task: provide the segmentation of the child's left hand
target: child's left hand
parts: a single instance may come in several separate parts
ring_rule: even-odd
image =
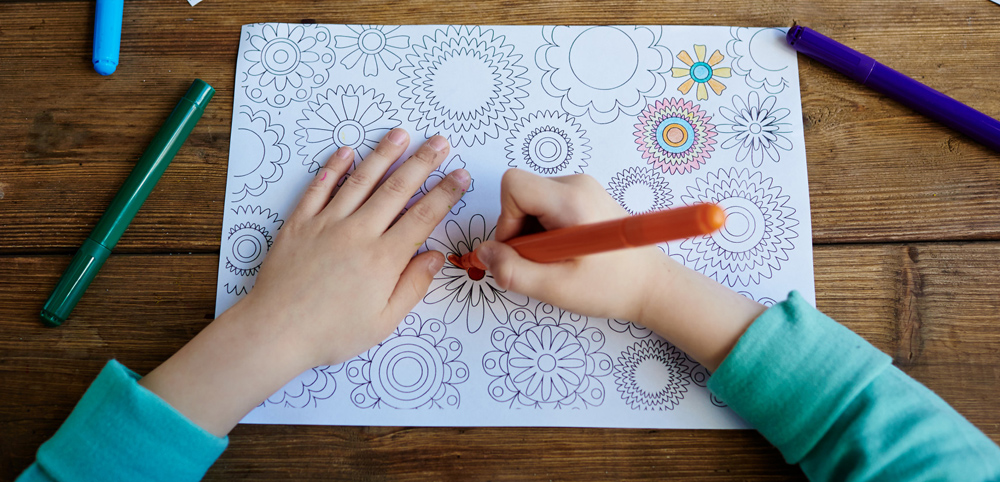
[[[388,169],[406,150],[409,136],[401,129],[394,129],[336,190],[337,181],[349,170],[355,155],[350,148],[340,148],[311,183],[293,214],[287,220],[267,256],[252,291],[140,382],[197,424],[220,437],[228,433],[244,415],[300,373],[314,366],[336,364],[347,360],[385,339],[421,298],[445,259],[441,253],[429,252],[412,256],[471,183],[468,171],[456,169],[397,220],[397,216],[432,171],[441,164],[450,149],[444,137],[434,135],[380,185]]]

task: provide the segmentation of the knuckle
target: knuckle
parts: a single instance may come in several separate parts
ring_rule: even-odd
[[[438,216],[436,211],[426,202],[419,202],[414,205],[408,210],[407,215],[411,216],[420,223],[425,224],[436,224]]]
[[[365,189],[371,187],[371,177],[362,170],[356,170],[348,175],[344,182],[345,187],[361,188]]]
[[[399,148],[387,142],[379,142],[373,151],[373,155],[380,156],[386,158],[394,158],[393,153]]]
[[[396,174],[386,179],[386,181],[382,184],[381,189],[384,189],[390,193],[401,196],[408,197],[413,194],[414,190],[409,187],[404,179]]]

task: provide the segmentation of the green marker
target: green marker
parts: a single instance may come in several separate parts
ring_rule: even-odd
[[[41,311],[40,317],[48,326],[59,326],[64,322],[90,284],[128,226],[202,115],[205,107],[216,91],[201,79],[196,79],[157,133],[93,230],[77,252]]]

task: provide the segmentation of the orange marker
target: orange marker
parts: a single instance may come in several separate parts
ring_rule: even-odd
[[[635,247],[710,234],[721,228],[725,222],[725,212],[719,205],[709,203],[665,210],[597,223],[558,229],[514,238],[505,242],[525,258],[537,262],[556,262],[591,254],[631,247]],[[472,251],[460,257],[452,255],[448,259],[455,265],[481,277],[486,267]]]

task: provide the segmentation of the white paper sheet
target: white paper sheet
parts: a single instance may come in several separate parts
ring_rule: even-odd
[[[721,233],[660,246],[665,253],[751,298],[771,305],[795,288],[811,301],[814,297],[809,200],[796,55],[783,41],[783,30],[718,27],[601,26],[375,26],[256,24],[243,26],[237,66],[232,135],[216,310],[221,313],[251,289],[261,261],[317,168],[341,145],[352,145],[362,158],[391,127],[407,128],[416,144],[438,132],[448,137],[453,147],[447,162],[416,195],[417,199],[448,171],[464,166],[474,177],[473,187],[429,239],[424,247],[461,255],[492,235],[499,208],[499,178],[510,166],[552,176],[584,172],[595,177],[632,214],[704,201],[718,202],[727,210],[727,225]],[[746,424],[705,389],[709,373],[686,355],[646,329],[625,321],[581,317],[496,287],[489,275],[479,281],[447,263],[423,300],[388,340],[342,366],[316,368],[301,375],[247,416],[243,422],[366,425],[576,426],[674,428],[738,428]]]

